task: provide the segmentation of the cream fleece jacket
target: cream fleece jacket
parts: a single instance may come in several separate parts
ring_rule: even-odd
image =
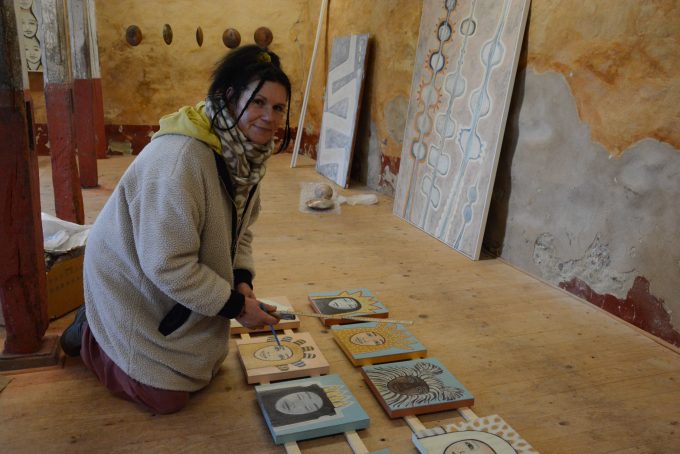
[[[136,158],[123,176],[99,215],[89,235],[85,254],[84,279],[87,320],[93,335],[104,351],[125,373],[141,383],[168,390],[196,391],[207,385],[226,357],[229,333],[229,320],[217,315],[229,298],[233,284],[233,269],[238,268],[254,272],[251,249],[252,234],[249,228],[260,212],[259,188],[244,216],[235,262],[230,257],[232,203],[219,178],[211,148],[203,142],[187,136],[170,134],[154,138]],[[158,331],[159,323],[177,302],[193,311],[188,320],[178,329],[166,337]]]

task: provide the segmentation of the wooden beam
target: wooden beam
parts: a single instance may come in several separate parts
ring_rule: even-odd
[[[55,197],[55,209],[57,217],[72,222],[84,224],[83,202],[78,169],[76,161],[76,148],[73,127],[72,81],[68,55],[65,8],[65,0],[43,0],[36,3],[38,16],[42,26],[43,38],[41,44],[44,72],[45,96],[53,182]]]
[[[95,81],[93,75],[97,71],[93,68],[92,53],[97,53],[96,40],[91,39],[92,29],[91,22],[95,18],[90,13],[90,2],[86,0],[69,0],[68,5],[68,10],[73,80],[74,125],[81,183],[82,187],[94,187],[98,186],[97,163],[99,141],[104,140],[103,132],[103,108],[99,110],[102,105],[94,99],[102,90],[95,88]]]
[[[89,33],[88,35],[90,43],[88,47],[90,54],[90,62],[91,76],[93,87],[93,112],[95,135],[96,140],[95,144],[98,159],[103,159],[107,158],[108,144],[105,131],[103,100],[101,77],[100,64],[98,49],[98,42],[95,0],[87,0],[87,8]]]
[[[6,337],[3,350],[3,354],[24,354],[37,352],[42,347],[42,339],[48,325],[46,301],[46,284],[40,206],[37,155],[29,147],[22,77],[22,65],[13,0],[1,0],[0,35],[0,87],[0,173],[0,236],[2,243],[0,250],[0,301],[6,326]]]

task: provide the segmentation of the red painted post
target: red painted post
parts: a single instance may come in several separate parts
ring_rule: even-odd
[[[22,78],[22,64],[19,48],[13,0],[0,0],[0,59],[3,63],[0,67],[0,165],[0,236],[2,243],[0,250],[0,301],[6,326],[6,336],[3,354],[19,354],[34,353],[40,349],[43,336],[48,326],[45,266],[44,261],[37,157],[35,151],[29,148],[28,132]]]
[[[83,188],[90,188],[98,186],[97,152],[96,145],[95,126],[92,108],[93,106],[93,88],[91,79],[74,79],[73,84],[73,106],[74,110],[73,117],[80,176],[80,183]]]
[[[56,217],[79,224],[84,224],[84,209],[78,169],[76,159],[76,152],[73,125],[71,84],[65,83],[45,83],[45,97],[52,169],[52,179],[54,190]]]
[[[52,167],[52,177],[54,190],[56,215],[62,219],[80,224],[84,223],[83,202],[78,169],[76,161],[76,148],[73,125],[72,82],[68,60],[68,51],[64,0],[41,0],[37,9],[41,20],[43,36],[41,44],[44,72],[46,110]]]
[[[103,97],[101,78],[99,71],[99,66],[97,62],[97,68],[96,77],[92,77],[93,91],[94,127],[96,134],[96,141],[97,159],[103,159],[107,158],[108,148],[108,143],[106,135],[104,118]]]

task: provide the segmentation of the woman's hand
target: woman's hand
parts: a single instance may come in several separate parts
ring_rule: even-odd
[[[238,285],[236,289],[236,290],[243,295],[248,298],[256,299],[256,297],[252,288],[247,283],[243,282],[239,284]]]
[[[258,329],[265,325],[275,325],[280,320],[268,313],[276,310],[277,307],[262,303],[257,300],[246,295],[243,310],[239,316],[235,318],[240,324],[249,329]],[[265,310],[261,310],[261,303]],[[249,289],[251,288],[245,284]],[[252,295],[252,289],[250,291]]]

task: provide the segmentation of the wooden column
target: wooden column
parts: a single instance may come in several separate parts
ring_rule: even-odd
[[[69,64],[66,27],[65,0],[41,0],[37,9],[43,33],[41,44],[44,71],[45,95],[50,152],[52,164],[52,175],[55,197],[56,217],[72,222],[84,224],[83,202],[78,169],[76,161],[76,148],[73,125],[72,82]]]
[[[93,91],[93,104],[92,108],[93,112],[97,158],[102,159],[107,158],[108,144],[105,130],[103,100],[98,44],[96,20],[95,0],[87,0],[87,11],[88,15],[90,64],[91,76]]]
[[[6,326],[6,338],[2,354],[24,354],[36,352],[41,348],[43,336],[48,326],[46,299],[46,286],[42,231],[37,157],[34,150],[30,150],[24,99],[24,84],[22,80],[22,63],[18,39],[13,0],[0,0],[1,7],[0,14],[0,97],[0,147],[0,237],[2,244],[0,248],[0,301]]]
[[[92,46],[96,55],[96,37],[94,41],[90,38],[92,33],[90,24],[94,19],[94,15],[90,13],[90,0],[69,0],[68,7],[73,78],[74,126],[75,132],[81,183],[82,187],[94,187],[98,186],[97,163],[99,141],[104,141],[103,131],[103,110],[96,109],[102,104],[94,99],[98,94],[101,99],[101,88],[97,89],[93,77],[94,70],[92,63]],[[101,127],[102,131],[99,131],[97,125]]]

